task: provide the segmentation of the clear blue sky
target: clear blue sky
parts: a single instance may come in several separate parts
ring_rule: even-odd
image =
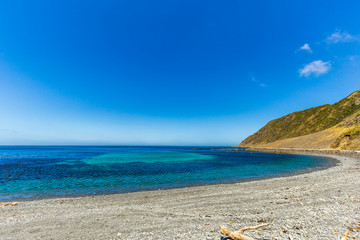
[[[272,1],[204,1],[185,0],[163,1],[64,1],[24,1],[12,0],[0,2],[0,144],[123,144],[176,145],[237,145],[246,137],[256,131],[270,120],[291,112],[327,103],[333,103],[360,88],[360,2],[356,0],[342,1],[296,1],[292,0]]]

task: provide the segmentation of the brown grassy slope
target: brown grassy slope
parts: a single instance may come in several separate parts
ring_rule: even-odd
[[[333,129],[329,129],[320,132],[307,135],[298,137],[291,138],[280,140],[270,143],[257,145],[256,147],[267,148],[288,148],[311,149],[328,149],[333,142],[340,137],[342,133],[341,132],[333,131]]]
[[[312,149],[328,149],[351,150],[360,150],[360,110],[347,118],[337,125],[333,127],[320,132],[299,137],[291,138],[280,140],[270,143],[258,145],[255,147],[268,148],[289,148]]]
[[[354,150],[360,150],[360,111],[356,112],[356,113],[342,121],[341,123],[333,127],[320,132],[298,137],[291,138],[280,140],[270,143],[258,145],[255,147],[268,148],[289,148],[312,149],[331,149]]]
[[[334,127],[360,110],[360,91],[356,91],[356,92],[336,103],[331,105],[324,105],[289,114],[283,117],[271,121],[257,132],[246,139],[239,145],[242,147],[250,147],[261,146],[282,140],[320,133],[309,138],[313,139],[317,138],[319,142],[318,145],[324,146],[326,141],[331,141],[328,139],[339,138],[342,132],[338,134],[336,133],[340,129],[327,131],[320,134],[323,131]],[[299,141],[292,140],[287,142],[291,145],[297,144]],[[320,143],[324,137],[324,143]],[[308,139],[307,137],[302,140]]]
[[[330,146],[330,148],[338,149],[351,150],[360,150],[360,111],[357,112],[350,117],[341,122],[337,127],[339,129],[344,129],[342,133]]]

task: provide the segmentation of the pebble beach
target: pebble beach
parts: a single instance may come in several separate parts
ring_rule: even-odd
[[[166,190],[148,191],[131,193],[70,198],[58,198],[24,201],[14,205],[5,206],[12,202],[0,202],[0,239],[141,239],[220,239],[220,224],[234,231],[246,227],[269,223],[269,226],[253,231],[246,232],[246,235],[258,239],[339,239],[348,231],[348,239],[360,239],[360,158],[352,156],[326,155],[339,161],[337,165],[326,169],[298,175],[238,183],[202,186]]]

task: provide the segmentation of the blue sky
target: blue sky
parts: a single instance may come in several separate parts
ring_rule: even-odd
[[[292,112],[327,103],[334,103],[360,88],[360,1],[354,1],[225,1],[62,1],[21,1],[13,0],[0,2],[0,90],[0,144],[125,144],[148,145],[237,145],[246,137],[259,129],[270,120]]]

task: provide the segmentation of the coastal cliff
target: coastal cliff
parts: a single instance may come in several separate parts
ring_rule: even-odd
[[[290,148],[313,149],[335,149],[360,150],[360,90],[334,104],[327,104],[292,113],[277,119],[271,121],[258,131],[244,140],[239,146],[244,147],[277,148]]]

